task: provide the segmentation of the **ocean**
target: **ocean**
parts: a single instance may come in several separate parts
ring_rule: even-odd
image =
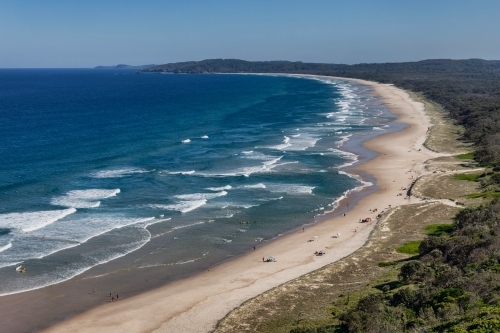
[[[359,155],[345,148],[349,143],[386,132],[394,118],[368,87],[345,81],[273,75],[183,75],[138,74],[130,70],[64,69],[1,69],[0,74],[0,239],[0,296],[36,289],[62,282],[81,275],[98,276],[118,271],[135,271],[152,267],[161,267],[162,281],[171,280],[241,254],[285,233],[323,219],[337,207],[338,201],[349,193],[371,186],[370,182],[348,173],[348,168],[359,161]],[[20,264],[27,269],[23,274],[15,270]]]

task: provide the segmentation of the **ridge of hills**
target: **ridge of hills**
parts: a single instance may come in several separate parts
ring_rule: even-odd
[[[488,72],[500,74],[500,60],[493,60],[471,59],[462,60],[440,59],[432,59],[415,62],[387,63],[364,63],[352,65],[341,64],[313,63],[285,61],[248,61],[236,59],[206,59],[208,60],[171,63],[153,66],[140,71],[143,72],[194,73],[293,73],[300,74],[337,75],[349,73],[354,73],[367,75],[371,73],[376,73],[380,75],[386,74],[405,73],[434,74],[456,72],[466,73],[481,72]]]

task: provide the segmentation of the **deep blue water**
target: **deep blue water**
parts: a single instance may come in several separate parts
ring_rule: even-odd
[[[224,258],[229,253],[240,253],[258,243],[300,226],[335,208],[335,202],[348,191],[366,185],[340,169],[356,161],[356,156],[341,150],[343,143],[353,136],[385,131],[392,118],[365,87],[341,81],[254,75],[139,75],[127,70],[31,70],[0,70],[0,230],[0,295],[37,288],[66,280],[96,266],[137,251],[148,250],[131,265],[137,268],[159,265],[175,270],[177,265]],[[31,274],[17,274],[14,268],[21,263]]]

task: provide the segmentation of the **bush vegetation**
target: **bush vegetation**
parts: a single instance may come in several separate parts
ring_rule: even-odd
[[[452,225],[439,224],[427,226],[426,230],[430,235],[420,243],[417,259],[406,261],[399,269],[399,283],[388,283],[396,287],[373,293],[362,298],[349,309],[338,316],[341,324],[334,326],[330,325],[311,328],[298,328],[291,331],[295,333],[318,332],[382,333],[391,332],[458,332],[491,333],[500,331],[500,200],[496,199],[488,204],[475,208],[466,208],[458,213]]]

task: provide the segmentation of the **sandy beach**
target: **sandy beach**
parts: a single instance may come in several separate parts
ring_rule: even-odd
[[[399,118],[395,121],[409,126],[398,132],[389,133],[364,142],[365,147],[380,154],[374,158],[349,170],[353,174],[367,173],[375,177],[378,190],[364,197],[355,204],[349,205],[350,196],[339,203],[338,216],[327,219],[308,228],[282,237],[242,256],[214,267],[193,276],[135,296],[115,302],[102,305],[48,328],[45,332],[91,332],[102,331],[137,332],[208,332],[230,311],[245,301],[283,283],[336,261],[352,253],[364,245],[376,222],[376,215],[397,206],[416,202],[417,199],[405,199],[406,191],[400,189],[409,185],[419,172],[421,163],[437,154],[422,147],[430,123],[425,115],[422,104],[411,100],[407,93],[393,86],[358,80],[352,81],[370,86],[392,113]],[[270,256],[274,256],[277,262],[262,262]],[[325,256],[315,256],[314,251],[325,251]],[[371,218],[373,222],[359,223],[360,219]]]

